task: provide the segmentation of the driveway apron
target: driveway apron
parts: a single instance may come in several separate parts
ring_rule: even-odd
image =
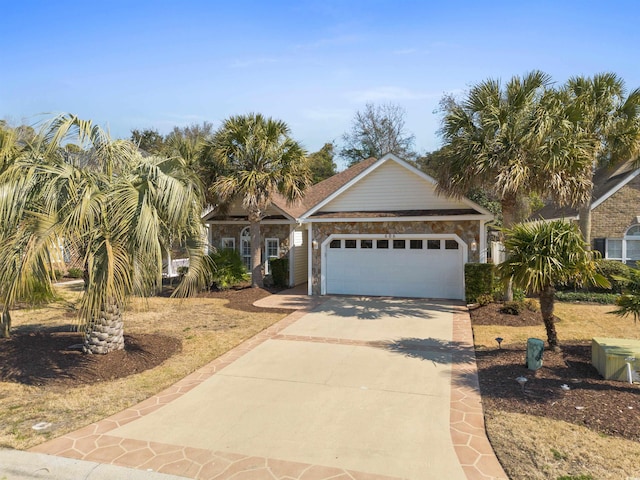
[[[117,415],[37,447],[35,451],[158,471],[200,479],[379,479],[390,478],[429,479],[506,478],[485,437],[477,388],[477,379],[467,314],[463,306],[443,301],[349,297],[332,297],[309,312],[299,311],[185,379],[167,391]]]

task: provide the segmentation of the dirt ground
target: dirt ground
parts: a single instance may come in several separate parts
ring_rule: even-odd
[[[562,421],[586,427],[603,435],[610,435],[640,442],[640,385],[604,380],[591,364],[591,343],[585,342],[562,343],[562,352],[556,353],[545,349],[543,360],[543,367],[536,371],[527,370],[526,365],[526,346],[502,345],[501,350],[497,345],[492,349],[478,349],[476,353],[482,398],[485,409],[533,415]],[[499,304],[491,304],[471,311],[471,320],[474,325],[492,325],[515,326],[543,324],[539,313],[526,310],[517,316],[499,313]],[[515,379],[521,375],[528,379],[523,390]]]
[[[53,386],[67,388],[126,377],[155,367],[181,350],[183,341],[172,336],[149,333],[125,334],[125,349],[105,355],[86,355],[77,349],[69,348],[82,343],[82,335],[68,327],[62,327],[33,329],[29,328],[16,328],[9,339],[0,339],[0,381],[12,382],[35,386]],[[266,310],[253,306],[253,302],[272,293],[272,290],[242,287],[223,291],[202,293],[203,297],[230,300],[225,306],[230,309],[252,312],[261,312]],[[274,314],[279,310],[268,309]],[[169,294],[171,290],[166,290],[165,295]]]

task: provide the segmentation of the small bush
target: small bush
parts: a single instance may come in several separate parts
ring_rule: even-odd
[[[558,476],[556,480],[594,480],[594,477],[590,475],[586,474],[582,474],[580,475],[564,475],[559,477]]]
[[[499,311],[502,313],[513,315],[518,315],[524,311],[526,307],[524,301],[508,301],[510,302],[505,302]]]
[[[524,300],[524,305],[526,309],[532,312],[538,312],[539,308],[537,302],[533,299],[528,298]]]
[[[555,296],[556,300],[567,302],[587,302],[603,304],[616,304],[617,300],[621,295],[610,293],[586,292],[578,291],[580,292],[570,292],[556,291]]]
[[[278,258],[270,261],[271,272],[273,280],[273,285],[277,287],[284,287],[288,286],[289,262],[287,258]]]
[[[494,302],[494,296],[490,294],[482,294],[478,296],[476,300],[479,305],[484,306]]]
[[[53,279],[56,280],[57,280],[63,277],[64,275],[62,271],[58,269],[54,269],[53,274]]]
[[[466,301],[469,303],[477,302],[480,295],[492,295],[494,288],[495,267],[493,264],[485,263],[467,263],[465,266],[465,287]]]
[[[237,251],[229,250],[218,250],[210,254],[214,265],[212,274],[213,282],[212,287],[222,289],[226,289],[243,282],[248,279],[248,274],[241,257]]]
[[[67,274],[66,276],[70,278],[82,278],[84,273],[82,269],[78,268],[72,268],[68,269]]]
[[[628,280],[623,280],[619,277],[629,278],[630,274],[630,267],[619,261],[604,259],[600,259],[597,264],[597,271],[608,279],[611,284],[611,289],[594,289],[594,291],[602,292],[621,293],[628,284]]]

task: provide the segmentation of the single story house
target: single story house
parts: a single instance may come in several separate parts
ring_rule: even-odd
[[[464,263],[485,261],[486,244],[485,223],[493,218],[488,211],[466,198],[453,198],[436,194],[436,180],[391,153],[379,159],[368,159],[309,188],[301,202],[291,205],[277,194],[261,222],[262,252],[265,273],[269,274],[269,259],[287,256],[289,260],[289,282],[291,286],[307,283],[309,295],[339,294],[464,299]],[[231,207],[225,216],[221,216],[214,210],[203,217],[208,229],[209,243],[217,248],[238,249],[249,269],[251,265],[249,226],[246,212],[238,202]]]
[[[635,265],[640,259],[640,168],[634,168],[633,162],[629,161],[615,169],[603,168],[596,172],[593,179],[594,185],[591,210],[591,234],[592,248],[601,252],[603,258],[618,260],[630,265]],[[551,204],[534,213],[533,218],[546,220],[563,219],[575,221],[579,221],[579,213],[577,208],[569,207],[558,207]]]

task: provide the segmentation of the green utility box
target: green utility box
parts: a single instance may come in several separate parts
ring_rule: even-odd
[[[542,367],[542,363],[544,348],[544,341],[536,338],[529,338],[527,341],[527,361],[526,359],[527,368],[531,370],[536,370]]]

